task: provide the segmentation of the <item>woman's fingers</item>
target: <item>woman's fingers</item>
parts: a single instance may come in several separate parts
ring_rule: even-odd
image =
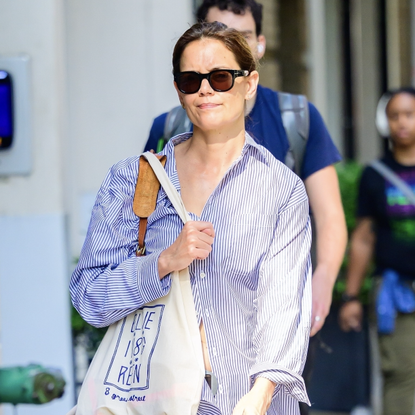
[[[215,235],[214,229],[212,223],[203,221],[188,221],[184,226],[183,230],[187,228],[195,229],[196,230],[207,235],[212,237],[212,239]]]
[[[207,258],[211,251],[215,233],[212,224],[208,222],[196,221],[189,221],[184,226],[178,237],[173,244],[160,254],[158,267],[160,279],[171,272],[186,268],[193,260],[197,259],[202,260]]]
[[[190,255],[195,258],[199,255],[195,251],[200,249],[203,250],[211,251],[211,246],[214,240],[212,234],[214,234],[213,227],[210,223],[210,227],[206,226],[207,222],[203,223],[195,222],[188,222],[183,229],[178,239],[183,236],[184,240],[182,243],[187,248]]]

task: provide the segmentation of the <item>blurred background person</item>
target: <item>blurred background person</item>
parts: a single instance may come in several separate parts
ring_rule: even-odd
[[[340,311],[340,323],[343,331],[361,330],[363,310],[358,296],[364,278],[368,271],[372,259],[374,260],[376,281],[376,298],[373,304],[376,316],[383,383],[383,407],[384,415],[413,415],[415,384],[415,297],[413,292],[415,277],[415,88],[402,88],[388,94],[389,99],[386,106],[386,112],[390,133],[390,151],[381,160],[366,167],[361,177],[357,207],[358,224],[352,235],[347,274],[346,291],[344,297],[345,302]]]

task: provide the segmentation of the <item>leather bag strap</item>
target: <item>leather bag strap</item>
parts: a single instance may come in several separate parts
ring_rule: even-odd
[[[190,218],[179,193],[170,180],[158,159],[150,152],[145,152],[142,156],[146,157],[149,163],[153,169],[160,183],[167,195],[167,196],[184,224],[191,219]]]
[[[144,241],[147,227],[147,222],[148,218],[155,209],[157,199],[157,195],[160,188],[160,184],[158,179],[154,173],[146,158],[140,155],[139,167],[139,171],[135,191],[133,203],[133,211],[140,219],[139,225],[138,244],[136,255],[141,256],[145,254],[145,245]],[[167,158],[166,156],[155,155],[156,156],[164,168]]]

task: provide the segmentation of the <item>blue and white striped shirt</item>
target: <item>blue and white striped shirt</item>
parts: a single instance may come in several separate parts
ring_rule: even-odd
[[[257,376],[266,377],[277,384],[271,406],[266,414],[298,414],[298,400],[308,402],[303,380],[300,375],[305,362],[310,328],[311,304],[311,266],[309,254],[311,239],[308,201],[302,181],[264,148],[255,143],[248,134],[240,157],[233,163],[207,201],[200,218],[190,212],[191,219],[212,222],[216,234],[210,255],[204,260],[195,260],[189,267],[193,294],[198,318],[203,320],[207,338],[210,362],[219,384],[218,392],[214,398],[207,386],[203,388],[199,414],[217,414],[230,415],[240,398],[248,392]],[[73,274],[70,286],[73,304],[85,320],[98,327],[109,325],[148,303],[167,294],[171,283],[169,275],[160,280],[158,273],[158,256],[178,237],[183,225],[162,188],[159,192],[156,209],[148,220],[145,257],[135,257],[139,219],[134,215],[132,207],[139,164],[139,156],[121,161],[111,168],[98,193],[89,228],[78,265]],[[174,146],[190,137],[190,132],[171,139],[162,153],[167,155],[166,172],[178,191],[180,187],[174,156]]]

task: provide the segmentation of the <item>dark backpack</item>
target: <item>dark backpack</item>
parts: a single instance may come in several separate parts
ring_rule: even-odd
[[[282,120],[287,136],[289,143],[289,148],[284,163],[298,175],[302,174],[301,173],[306,146],[309,134],[309,108],[306,96],[280,92],[277,92],[278,104],[281,112]],[[159,139],[156,152],[160,152],[171,137],[181,133],[188,132],[191,130],[191,122],[187,116],[186,111],[180,106],[172,109],[168,114],[165,123],[163,137]]]

